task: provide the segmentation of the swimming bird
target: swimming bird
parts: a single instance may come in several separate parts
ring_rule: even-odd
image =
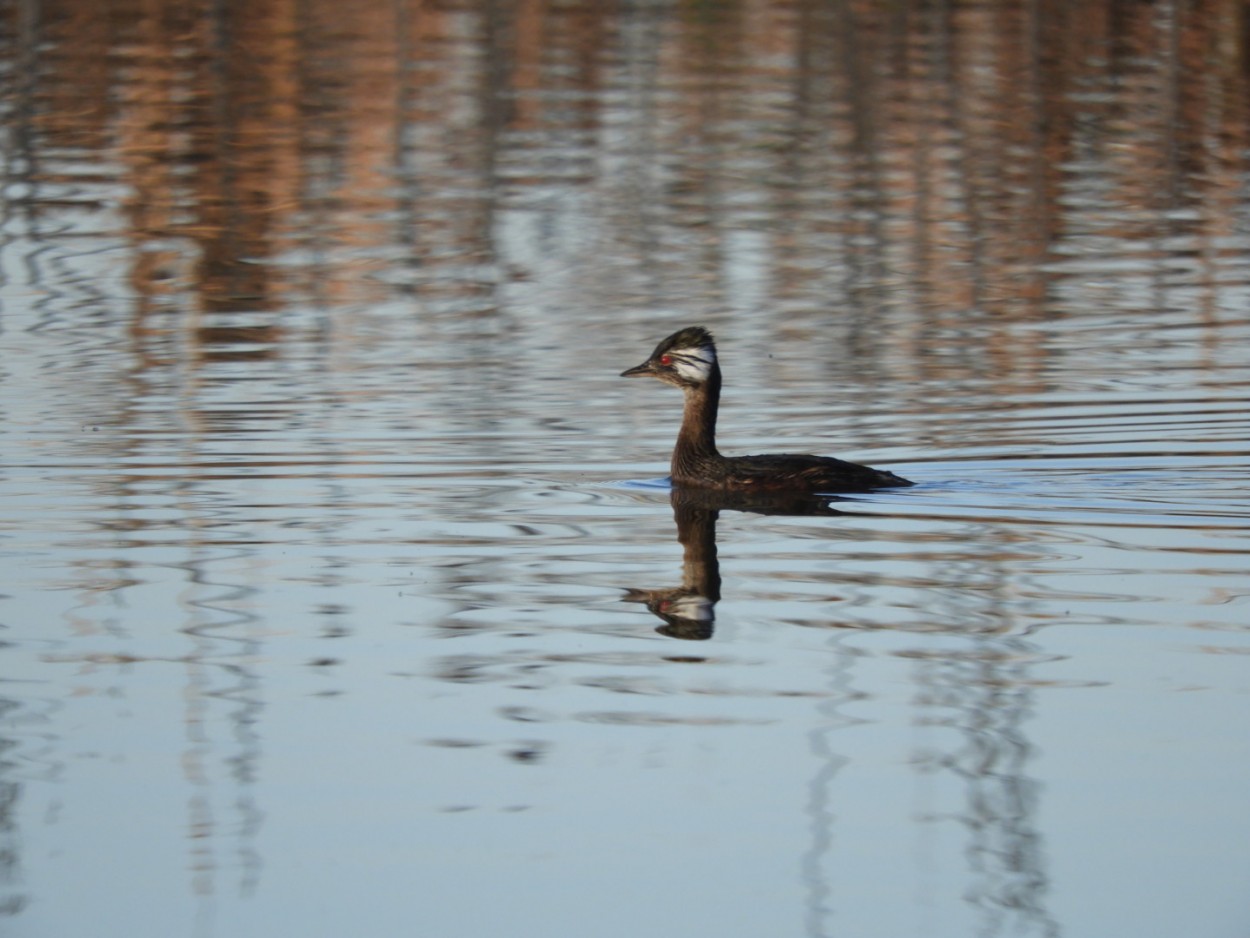
[[[708,330],[698,325],[682,329],[661,341],[646,361],[621,373],[622,377],[650,376],[682,389],[685,399],[683,419],[671,460],[672,484],[728,491],[831,493],[865,491],[877,488],[909,486],[913,483],[893,473],[829,457],[801,454],[775,454],[728,457],[719,453],[714,440],[722,381],[714,338]]]

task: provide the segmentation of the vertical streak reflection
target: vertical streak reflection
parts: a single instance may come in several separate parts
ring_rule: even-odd
[[[801,877],[805,887],[805,933],[813,938],[825,938],[830,935],[834,888],[831,879],[821,868],[832,855],[835,839],[834,828],[837,816],[833,806],[833,784],[838,774],[848,763],[848,758],[834,749],[833,735],[848,726],[864,722],[839,712],[843,704],[857,698],[852,686],[855,651],[841,647],[851,633],[838,633],[829,640],[830,662],[828,668],[830,697],[816,708],[820,721],[808,734],[809,748],[819,764],[808,785],[808,794],[804,811],[808,821],[810,843],[800,860]]]
[[[232,577],[224,581],[218,569],[234,570],[241,578],[256,561],[247,550],[228,554],[200,549],[199,555],[186,564],[190,585],[183,602],[190,612],[191,623],[182,630],[192,642],[192,650],[187,656],[187,681],[184,692],[187,747],[182,757],[183,772],[192,789],[188,802],[188,835],[193,894],[208,901],[217,893],[218,850],[224,828],[238,832],[234,852],[239,874],[239,893],[245,897],[255,893],[262,865],[255,843],[263,816],[252,792],[259,775],[260,738],[255,729],[263,710],[260,679],[248,662],[256,659],[261,646],[252,633],[259,620],[246,606],[256,589]],[[224,747],[214,728],[219,724],[213,703],[219,701],[227,708],[224,719],[232,741]],[[222,799],[217,774],[223,766],[234,798]],[[221,814],[235,814],[235,822],[223,825]]]
[[[1057,936],[1059,928],[1044,901],[1049,884],[1037,821],[1037,783],[1028,775],[1027,766],[1035,751],[1022,727],[1034,709],[1029,670],[1037,652],[1030,643],[1017,637],[997,636],[963,653],[919,655],[915,683],[922,690],[917,701],[923,724],[957,731],[963,744],[916,760],[925,772],[948,772],[961,781],[965,797],[962,811],[949,815],[941,811],[921,819],[929,825],[955,819],[967,833],[965,852],[973,878],[964,898],[978,910],[979,933],[989,935],[1006,933]]]

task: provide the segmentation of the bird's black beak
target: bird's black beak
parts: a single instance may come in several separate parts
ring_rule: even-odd
[[[628,369],[620,374],[621,377],[650,376],[655,374],[653,363],[649,360],[641,364]]]

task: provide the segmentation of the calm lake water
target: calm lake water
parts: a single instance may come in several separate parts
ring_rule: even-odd
[[[1250,931],[1250,17],[1243,2],[510,2],[13,2],[0,5],[0,884],[2,931],[19,936],[833,936],[1245,937]],[[617,378],[671,331],[698,322],[717,333],[726,383],[720,440],[726,452],[820,452],[893,469],[918,485],[834,501],[819,513],[767,513],[672,497],[664,478],[682,404],[673,388]]]

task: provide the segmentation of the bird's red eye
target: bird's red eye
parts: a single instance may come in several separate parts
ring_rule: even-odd
[[[670,355],[665,354],[660,356],[659,360],[660,364],[666,366],[671,365],[672,359]]]

